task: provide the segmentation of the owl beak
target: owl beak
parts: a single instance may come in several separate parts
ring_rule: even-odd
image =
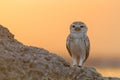
[[[75,28],[76,31],[80,31],[82,29],[78,27]]]

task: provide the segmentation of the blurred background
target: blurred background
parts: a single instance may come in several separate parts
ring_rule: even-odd
[[[0,0],[0,24],[8,28],[14,34],[16,39],[27,45],[30,45],[44,48],[50,51],[50,52],[55,53],[62,57],[71,63],[72,63],[72,60],[68,53],[66,49],[66,38],[69,33],[69,25],[74,21],[82,21],[86,23],[88,27],[88,35],[90,39],[91,45],[91,49],[89,58],[85,64],[85,65],[89,66],[93,66],[97,68],[97,69],[103,76],[120,77],[120,30],[120,0]]]

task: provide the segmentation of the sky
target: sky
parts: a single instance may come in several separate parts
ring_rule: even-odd
[[[81,21],[85,23],[87,25],[88,29],[88,33],[87,33],[90,39],[91,47],[90,56],[93,57],[109,57],[113,58],[114,57],[118,57],[120,58],[120,11],[120,0],[0,0],[0,24],[8,28],[14,34],[16,39],[29,46],[34,46],[41,47],[50,51],[51,52],[59,54],[61,56],[65,56],[69,57],[69,55],[66,49],[66,38],[69,33],[69,27],[72,22],[77,21]]]

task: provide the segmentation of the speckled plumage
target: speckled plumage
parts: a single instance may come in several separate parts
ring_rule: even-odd
[[[84,62],[85,62],[89,55],[90,48],[90,44],[89,39],[87,35],[87,27],[83,22],[77,21],[78,22],[73,22],[70,26],[70,33],[67,38],[66,45],[68,51],[70,55],[73,59],[73,65],[75,65],[82,66]]]

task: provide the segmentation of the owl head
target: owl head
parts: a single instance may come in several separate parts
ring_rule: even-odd
[[[74,22],[70,25],[70,32],[73,33],[86,33],[88,28],[87,27],[85,24],[85,23],[78,21]]]

